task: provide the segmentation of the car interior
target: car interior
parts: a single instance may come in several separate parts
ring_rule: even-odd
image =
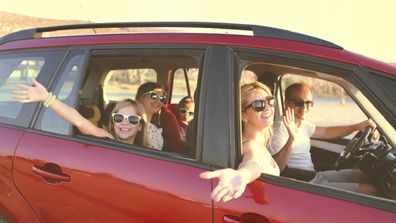
[[[160,118],[165,142],[163,151],[170,152],[189,157],[191,152],[180,140],[178,123],[177,119],[178,113],[178,101],[185,96],[191,96],[196,86],[196,77],[188,71],[194,70],[197,74],[198,64],[194,57],[175,54],[171,55],[158,55],[157,57],[141,55],[119,54],[119,51],[117,55],[110,53],[93,55],[90,60],[80,93],[79,102],[79,112],[94,124],[105,128],[108,126],[110,114],[116,102],[125,98],[135,99],[135,95],[140,84],[147,82],[155,82],[160,84],[168,96],[167,102],[161,109]]]

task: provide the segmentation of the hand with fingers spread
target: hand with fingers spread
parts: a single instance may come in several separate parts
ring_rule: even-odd
[[[283,117],[283,122],[287,129],[289,135],[289,139],[294,140],[297,134],[296,130],[297,128],[297,126],[295,122],[294,111],[294,110],[289,107],[290,108],[287,108]]]
[[[12,93],[13,98],[17,100],[22,103],[37,102],[43,102],[47,100],[49,96],[49,94],[45,87],[39,83],[39,82],[34,79],[32,80],[33,86],[30,86],[22,84],[18,84],[15,86],[23,90],[14,90]]]
[[[205,172],[200,174],[200,177],[204,179],[209,179],[218,178],[219,180],[211,195],[212,198],[217,202],[219,201],[226,202],[232,199],[235,199],[241,196],[244,191],[246,186],[248,182],[244,172],[242,171],[227,168],[225,169],[220,169],[218,170]]]

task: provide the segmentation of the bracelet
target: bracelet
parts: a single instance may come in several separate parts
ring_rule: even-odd
[[[43,104],[47,104],[48,102],[51,98],[53,94],[54,93],[50,92],[49,93],[46,99],[43,103]]]
[[[44,103],[44,105],[47,109],[49,107],[56,98],[56,95],[52,95],[50,99]]]

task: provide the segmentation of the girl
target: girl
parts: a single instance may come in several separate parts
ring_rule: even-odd
[[[111,121],[108,127],[108,131],[93,124],[73,108],[59,100],[56,99],[56,96],[46,90],[46,88],[33,78],[33,86],[19,84],[15,85],[22,90],[13,91],[13,98],[22,103],[35,102],[43,102],[45,107],[50,108],[63,118],[78,128],[81,133],[98,137],[106,137],[130,144],[141,146],[145,146],[146,142],[144,131],[145,123],[142,117],[142,111],[138,103],[130,99],[126,99],[116,104],[111,114]]]

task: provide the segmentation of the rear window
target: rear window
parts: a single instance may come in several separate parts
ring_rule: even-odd
[[[22,109],[36,106],[32,104],[22,104],[13,100],[11,93],[13,90],[17,90],[16,84],[21,84],[32,85],[32,79],[38,77],[40,73],[52,73],[59,61],[61,55],[54,52],[41,52],[34,53],[24,53],[0,55],[0,122],[5,123],[25,126],[28,120],[31,115],[25,115],[33,112],[22,114]],[[48,77],[51,75],[45,75]]]

